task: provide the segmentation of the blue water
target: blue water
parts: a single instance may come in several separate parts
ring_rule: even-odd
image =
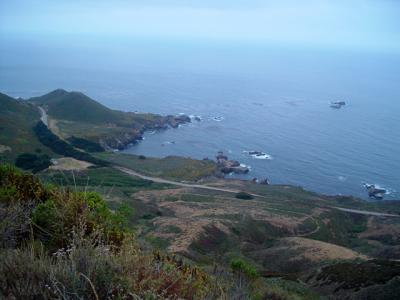
[[[56,88],[81,91],[104,104],[115,109],[172,114],[182,113],[201,116],[202,120],[179,128],[145,135],[145,140],[124,152],[152,156],[182,155],[201,159],[205,157],[213,158],[219,150],[251,167],[251,172],[245,178],[268,177],[271,182],[299,185],[311,190],[328,194],[349,194],[365,198],[366,194],[362,182],[378,184],[391,192],[384,199],[399,199],[400,181],[400,56],[380,53],[359,53],[347,51],[282,47],[267,45],[228,45],[172,41],[168,42],[137,41],[129,43],[102,44],[91,41],[72,46],[66,41],[48,42],[14,41],[0,44],[0,91],[15,96],[27,97],[40,95]],[[246,150],[262,151],[272,156],[271,160],[254,159],[246,154]],[[335,100],[346,101],[347,105],[340,110],[329,108],[329,102]]]

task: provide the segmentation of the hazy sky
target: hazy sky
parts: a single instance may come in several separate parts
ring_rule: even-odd
[[[296,44],[360,49],[368,49],[400,53],[400,1],[394,0],[279,0],[275,1],[263,0],[204,0],[200,1],[182,0],[118,0],[114,1],[90,0],[0,0],[0,38],[20,36],[38,36],[42,35],[73,36],[114,37],[134,39],[138,37],[153,38],[202,39],[225,41]]]

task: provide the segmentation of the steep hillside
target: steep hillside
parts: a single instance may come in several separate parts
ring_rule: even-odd
[[[29,103],[12,98],[4,94],[0,93],[0,158],[3,160],[13,162],[18,155],[25,152],[39,152],[51,154],[51,151],[40,143],[36,137],[33,129],[34,125],[40,120],[40,115],[37,107]]]

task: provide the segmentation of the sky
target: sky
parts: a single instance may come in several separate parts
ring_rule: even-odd
[[[309,45],[320,47],[349,48],[400,53],[400,0],[282,0],[276,1],[262,0],[204,0],[200,1],[180,0],[117,0],[113,1],[93,0],[0,0],[0,40],[8,37],[63,36],[130,39],[141,38],[228,41],[251,43],[263,43]]]

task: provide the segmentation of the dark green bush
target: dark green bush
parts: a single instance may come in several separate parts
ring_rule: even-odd
[[[68,139],[68,140],[72,146],[83,150],[89,152],[102,152],[106,150],[99,144],[95,142],[90,141],[85,139],[73,136],[69,138]]]
[[[230,263],[231,268],[233,272],[238,273],[240,273],[244,275],[249,279],[254,279],[258,277],[259,276],[257,271],[255,267],[245,261],[241,259],[232,259]]]
[[[51,164],[50,158],[48,155],[42,154],[44,155],[39,155],[31,153],[23,153],[18,156],[15,162],[16,166],[25,170],[31,170],[35,173],[45,169],[48,168]]]
[[[236,198],[246,200],[250,200],[254,198],[252,195],[245,192],[240,192],[235,195]]]

